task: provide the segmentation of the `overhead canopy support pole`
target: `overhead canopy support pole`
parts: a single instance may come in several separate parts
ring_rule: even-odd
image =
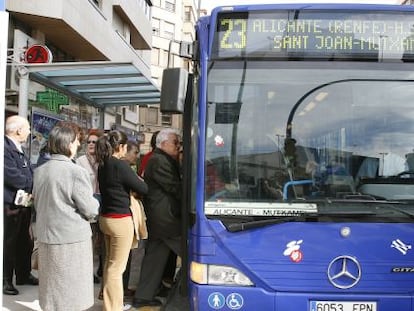
[[[100,108],[99,109],[99,128],[100,128],[104,129],[105,127],[105,106],[104,106]]]
[[[28,117],[28,104],[29,82],[29,73],[28,69],[24,66],[18,66],[19,84],[18,111],[18,115],[23,117],[26,118]]]

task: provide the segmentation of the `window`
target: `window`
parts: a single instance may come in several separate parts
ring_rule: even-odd
[[[160,64],[160,49],[156,48],[153,48],[151,54],[151,64],[157,66]]]
[[[47,40],[46,41],[46,45],[50,50],[52,53],[54,62],[75,61],[75,58],[71,55],[55,46],[53,43]]]
[[[175,12],[175,0],[167,0],[169,1],[165,1],[165,9],[170,12]]]
[[[150,107],[147,110],[146,123],[148,124],[157,125],[158,123],[158,108]]]
[[[184,21],[187,22],[191,22],[191,7],[189,6],[185,6],[184,11]]]
[[[126,24],[120,15],[118,15],[114,10],[113,13],[113,18],[112,23],[115,30],[128,42],[130,42],[131,36],[129,26],[127,23]]]
[[[161,117],[161,121],[162,125],[164,125],[171,126],[172,124],[172,115],[170,114],[162,114]]]
[[[168,51],[164,50],[161,50],[161,55],[159,65],[163,67],[167,67],[168,63]]]
[[[145,14],[149,21],[150,19],[151,21],[151,8],[150,6],[146,1],[145,6]]]
[[[151,15],[151,8],[150,8],[153,4],[154,0],[152,0],[152,2],[149,0],[137,0],[140,7],[144,10],[146,18],[147,17],[150,21]]]
[[[158,36],[160,36],[160,20],[156,18],[153,18],[152,21],[152,29],[153,35]]]
[[[133,112],[137,112],[137,105],[129,105],[128,108],[129,111]]]
[[[171,23],[167,22],[165,22],[164,27],[164,37],[167,39],[173,40],[174,39],[175,31],[175,25]]]

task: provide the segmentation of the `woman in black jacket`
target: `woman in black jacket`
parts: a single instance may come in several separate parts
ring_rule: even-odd
[[[96,158],[99,164],[98,171],[98,176],[99,186],[102,198],[102,208],[99,220],[100,228],[104,236],[106,251],[103,279],[103,311],[123,310],[123,292],[122,275],[126,267],[130,250],[133,242],[134,230],[131,210],[130,209],[130,195],[132,191],[140,195],[146,195],[148,188],[146,184],[136,173],[132,171],[128,164],[122,159],[125,155],[127,150],[127,138],[126,134],[120,131],[112,131],[107,135],[99,138],[96,145]]]

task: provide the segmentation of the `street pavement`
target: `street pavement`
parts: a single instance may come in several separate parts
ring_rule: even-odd
[[[41,311],[38,299],[38,286],[25,285],[23,286],[15,286],[19,291],[19,295],[3,295],[3,305],[2,311]],[[141,249],[134,249],[132,252],[132,259],[130,279],[130,288],[135,288],[138,281],[143,252]],[[95,284],[94,288],[95,294],[95,301],[94,306],[87,310],[89,311],[98,311],[102,310],[102,301],[97,299],[100,288],[100,284]],[[139,308],[139,311],[160,311],[159,307],[155,308],[144,307],[146,308]],[[37,270],[32,271],[33,275],[37,276]],[[131,301],[125,300],[126,304]],[[131,308],[131,311],[138,309]]]

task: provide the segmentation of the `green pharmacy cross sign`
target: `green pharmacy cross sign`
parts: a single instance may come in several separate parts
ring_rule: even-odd
[[[45,106],[46,106],[47,110],[50,111],[55,112],[59,112],[59,107],[63,105],[67,105],[69,104],[69,100],[67,96],[55,90],[47,88],[46,91],[42,92],[37,92],[36,95],[36,101]]]

